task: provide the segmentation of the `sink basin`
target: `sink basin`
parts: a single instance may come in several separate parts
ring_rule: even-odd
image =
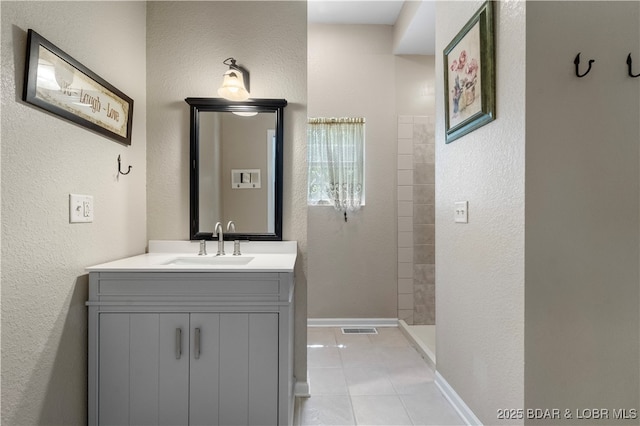
[[[213,257],[208,256],[206,257],[180,257],[165,263],[165,265],[175,265],[186,266],[190,265],[199,266],[213,266],[220,265],[224,266],[235,265],[248,265],[255,257],[233,257],[235,256]]]

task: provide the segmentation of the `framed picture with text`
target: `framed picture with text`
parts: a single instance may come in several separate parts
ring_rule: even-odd
[[[28,32],[27,51],[23,97],[24,101],[65,119],[126,145],[131,145],[131,139],[133,108],[133,100],[34,31],[30,28]]]
[[[495,64],[493,2],[490,0],[485,2],[445,49],[443,54],[445,101],[445,121],[446,143],[449,143],[494,120],[496,116],[495,105]]]

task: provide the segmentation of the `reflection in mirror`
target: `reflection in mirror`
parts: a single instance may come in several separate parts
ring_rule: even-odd
[[[199,147],[199,231],[212,231],[217,220],[225,224],[232,219],[242,231],[252,233],[275,233],[273,212],[274,206],[275,134],[275,113],[271,112],[260,113],[254,116],[240,116],[227,112],[209,112],[200,114]]]
[[[216,222],[222,222],[224,226],[230,221],[234,221],[237,233],[225,233],[225,239],[282,240],[282,116],[286,100],[276,99],[255,99],[242,102],[235,102],[214,98],[187,98],[186,102],[191,106],[191,204],[190,239],[216,239],[213,230]]]

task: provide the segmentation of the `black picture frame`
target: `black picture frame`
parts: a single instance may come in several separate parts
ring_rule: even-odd
[[[445,129],[446,135],[445,142],[449,143],[496,119],[494,24],[493,1],[488,0],[478,10],[443,51],[445,116]]]
[[[33,30],[29,29],[28,34],[24,84],[23,91],[23,100],[53,114],[125,145],[131,145],[133,109],[133,100],[129,97]]]

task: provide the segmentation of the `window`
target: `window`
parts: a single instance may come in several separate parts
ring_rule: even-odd
[[[333,205],[337,210],[345,212],[358,210],[364,202],[364,133],[365,118],[310,118],[308,122],[308,205]]]

